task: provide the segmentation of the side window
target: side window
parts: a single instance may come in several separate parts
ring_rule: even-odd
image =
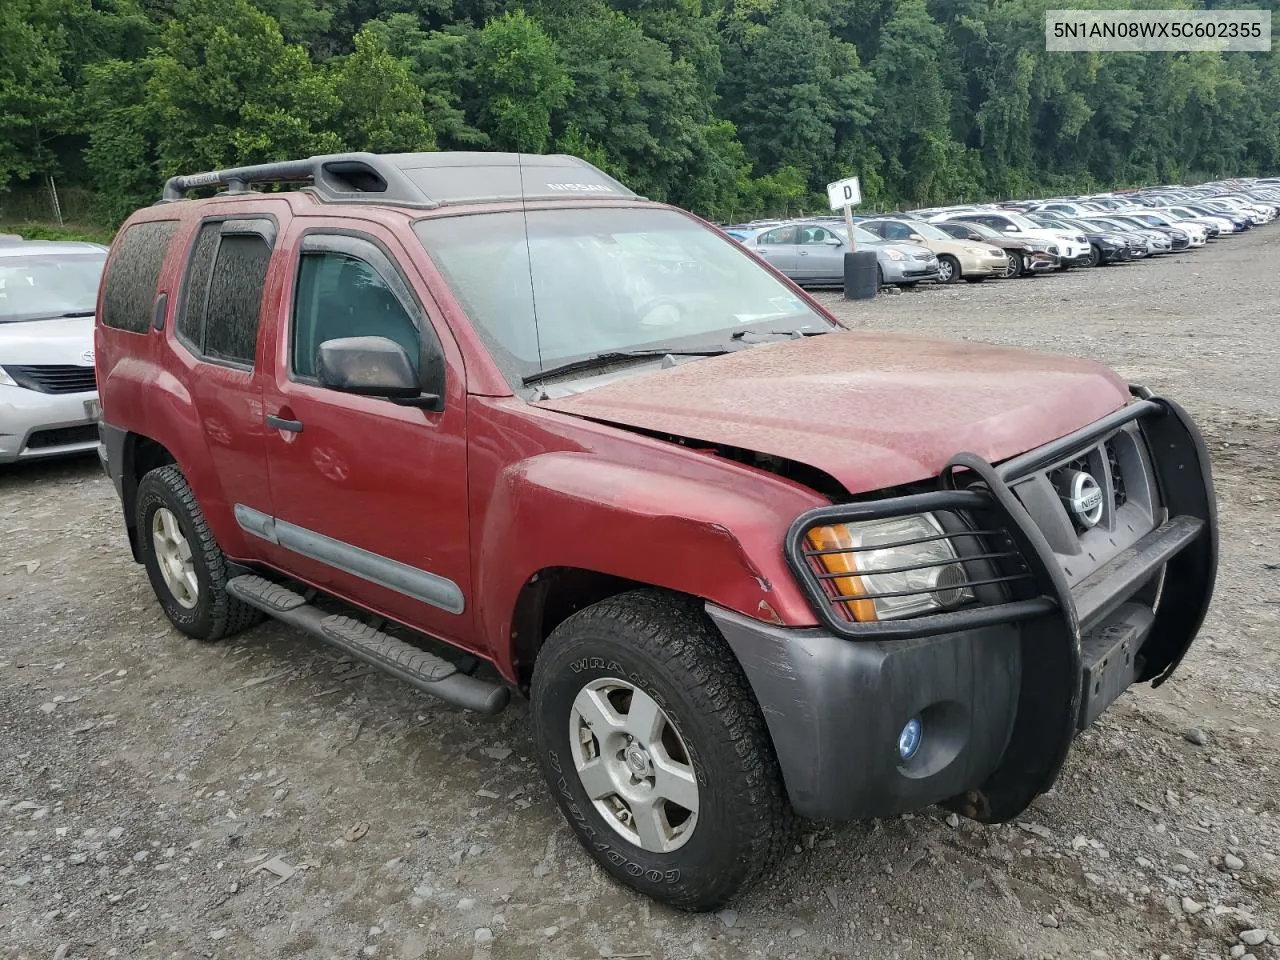
[[[152,323],[152,309],[160,274],[169,242],[178,228],[178,221],[155,221],[133,224],[116,240],[111,265],[104,282],[101,321],[103,325],[133,332],[146,332]]]
[[[211,360],[251,366],[255,360],[263,291],[272,253],[267,237],[273,235],[273,229],[264,235],[252,229],[242,230],[233,226],[245,221],[212,221],[202,225],[194,243],[176,323],[176,332],[192,351]]]
[[[349,237],[310,237],[305,240],[298,270],[292,323],[291,360],[293,374],[301,378],[315,378],[319,346],[327,340],[349,337],[374,336],[388,338],[405,349],[416,372],[420,372],[422,340],[412,314],[418,313],[406,286],[383,253],[372,243]]]
[[[802,229],[799,242],[806,245],[823,244],[832,236],[828,231],[823,228],[814,226],[809,226]]]
[[[778,245],[795,244],[797,241],[797,229],[794,225],[776,228],[765,233],[758,239],[757,243],[765,244]]]

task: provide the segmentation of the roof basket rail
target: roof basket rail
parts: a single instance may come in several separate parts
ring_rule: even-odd
[[[268,163],[174,176],[165,182],[160,203],[184,200],[188,191],[205,187],[225,187],[228,194],[249,193],[255,185],[265,184],[302,183],[310,186],[328,202],[347,201],[366,202],[373,200],[400,205],[428,208],[437,206],[396,165],[377,155],[369,153],[345,153],[310,157],[306,159]]]

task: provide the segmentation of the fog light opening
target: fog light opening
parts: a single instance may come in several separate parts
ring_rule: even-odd
[[[904,726],[898,737],[898,751],[901,760],[907,761],[913,758],[918,751],[922,741],[923,731],[922,723],[920,717],[913,717]]]

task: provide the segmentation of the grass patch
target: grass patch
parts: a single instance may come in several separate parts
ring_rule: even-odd
[[[20,223],[0,224],[0,233],[8,233],[17,234],[28,240],[86,241],[106,244],[110,244],[115,231],[90,225],[68,224],[63,226],[40,222],[24,222]]]

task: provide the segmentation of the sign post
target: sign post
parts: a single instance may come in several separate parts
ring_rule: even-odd
[[[843,209],[848,241],[848,249],[844,256],[844,294],[846,299],[853,300],[874,299],[879,286],[879,269],[877,263],[877,255],[874,249],[856,250],[852,207],[861,202],[860,184],[858,177],[852,177],[830,183],[826,186],[831,210],[836,211]]]
[[[828,197],[831,210],[836,211],[843,208],[846,224],[850,251],[855,249],[852,213],[852,207],[861,202],[860,183],[857,176],[829,183],[827,187]]]

